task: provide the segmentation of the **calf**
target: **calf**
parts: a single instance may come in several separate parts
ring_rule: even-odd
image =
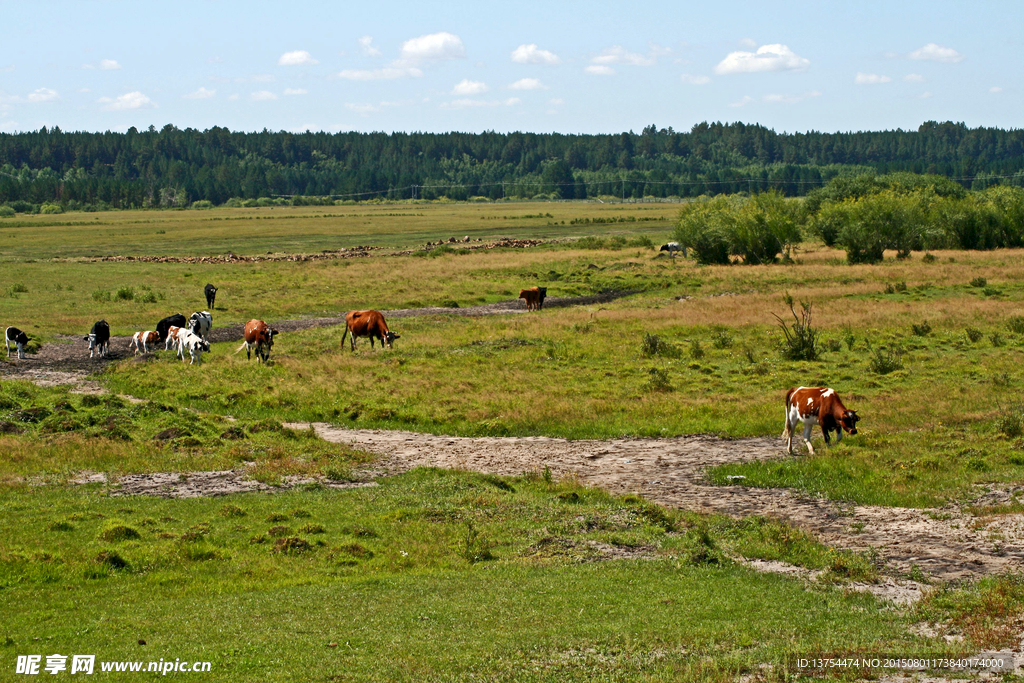
[[[16,327],[11,326],[6,328],[5,335],[5,342],[8,352],[8,358],[11,354],[11,348],[10,344],[14,342],[17,352],[17,356],[20,360],[25,358],[25,347],[28,343],[29,339],[25,333]]]
[[[207,284],[204,289],[204,291],[207,303],[208,309],[212,310],[216,309],[214,305],[216,294],[218,290],[211,284]]]
[[[189,321],[188,327],[191,332],[205,340],[207,340],[212,324],[212,315],[207,311],[193,313]]]
[[[535,286],[531,288],[521,290],[518,298],[525,300],[527,309],[528,311],[537,310],[539,309],[541,299],[540,288]]]
[[[203,352],[209,352],[210,346],[208,342],[192,332],[186,332],[183,336],[178,346],[178,353],[180,358],[184,361],[184,351],[188,350],[191,360],[190,365],[198,361],[201,365],[201,356]]]
[[[188,331],[184,328],[175,326],[171,326],[167,331],[165,343],[165,350],[172,348],[178,349],[183,338]]]
[[[682,246],[677,242],[670,242],[666,244],[661,246],[660,251],[666,251],[670,253],[670,257],[674,258],[677,251],[682,251],[685,259],[687,255],[687,248]]]
[[[351,333],[351,349],[353,352],[357,337],[369,337],[373,348],[375,339],[380,339],[382,347],[392,348],[393,341],[401,336],[390,331],[382,314],[376,310],[363,310],[359,311],[351,311],[346,314],[346,327],[341,341],[342,349],[347,334]]]
[[[539,293],[538,302],[538,310],[543,308],[543,304],[547,294],[547,287],[537,287]]]
[[[156,345],[160,341],[158,333],[154,331],[145,331],[141,332],[136,332],[133,336],[128,348],[131,349],[134,345],[135,355],[139,355],[140,348],[143,353],[148,353],[148,345]]]
[[[830,432],[835,430],[837,443],[841,441],[844,429],[852,435],[857,433],[856,424],[859,419],[855,411],[847,409],[833,389],[822,387],[800,387],[790,389],[786,397],[786,422],[783,437],[788,438],[787,447],[789,453],[793,452],[792,446],[794,430],[799,421],[804,424],[803,439],[807,446],[809,454],[815,454],[810,442],[812,427],[816,424],[821,425],[826,445],[830,445]]]
[[[157,324],[156,329],[159,341],[165,341],[169,328],[173,326],[185,328],[188,322],[188,320],[181,314],[174,314],[163,319]]]
[[[254,349],[258,360],[264,362],[268,360],[270,351],[273,345],[274,339],[278,331],[270,327],[263,321],[254,319],[246,323],[243,332],[244,342],[236,353],[245,348],[247,352],[247,359],[251,359],[251,354]]]
[[[93,358],[94,353],[98,353],[101,357],[106,355],[109,349],[110,329],[108,324],[105,320],[101,320],[94,323],[88,335],[83,339],[89,342],[90,358]]]

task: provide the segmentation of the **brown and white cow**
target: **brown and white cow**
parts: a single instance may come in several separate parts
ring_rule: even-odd
[[[167,330],[166,334],[165,349],[166,350],[173,348],[177,350],[179,347],[182,340],[189,331],[188,329],[182,327],[170,326]]]
[[[139,355],[140,350],[144,353],[148,352],[147,345],[154,346],[159,342],[160,338],[158,332],[154,331],[145,331],[141,332],[136,332],[133,336],[132,340],[129,344],[129,349],[135,347],[135,355]]]
[[[268,326],[264,321],[253,319],[246,323],[243,332],[244,341],[242,346],[238,348],[239,353],[245,347],[247,354],[247,359],[251,359],[251,352],[255,350],[257,361],[267,362],[275,338],[279,331]]]
[[[536,286],[530,288],[521,290],[518,298],[525,300],[527,309],[528,311],[539,310],[542,301],[540,288]]]
[[[376,310],[362,310],[360,311],[351,311],[346,314],[346,327],[341,341],[342,349],[347,335],[351,334],[351,349],[353,352],[357,337],[369,337],[373,348],[375,339],[380,339],[383,347],[391,348],[394,340],[401,336],[390,331],[381,312]]]
[[[817,424],[821,426],[826,445],[830,445],[830,432],[835,430],[837,443],[842,439],[844,429],[852,435],[857,433],[856,424],[859,419],[855,411],[847,409],[833,389],[824,387],[797,387],[789,390],[786,397],[786,423],[782,437],[788,438],[787,447],[789,453],[793,452],[792,446],[794,431],[798,422],[804,423],[803,437],[810,455],[815,454],[810,442],[812,427]]]

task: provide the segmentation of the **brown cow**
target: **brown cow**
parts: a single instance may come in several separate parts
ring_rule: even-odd
[[[140,348],[143,353],[147,353],[148,349],[147,345],[154,346],[160,341],[158,332],[154,331],[145,331],[141,332],[136,332],[133,336],[132,340],[129,344],[129,348],[135,347],[135,355],[138,355]]]
[[[373,348],[375,339],[381,339],[382,349],[385,345],[391,349],[393,341],[401,336],[390,331],[382,314],[376,310],[362,310],[360,311],[351,311],[346,314],[346,327],[341,341],[342,349],[347,335],[351,334],[351,349],[353,352],[357,337],[369,337]]]
[[[274,337],[278,334],[277,330],[269,327],[264,321],[253,319],[246,323],[243,332],[244,341],[236,353],[245,348],[247,353],[247,359],[251,359],[251,354],[254,349],[258,360],[264,362],[268,360],[270,351],[273,345]]]
[[[525,300],[527,309],[528,311],[539,310],[542,301],[540,288],[536,286],[531,288],[521,290],[518,298]]]
[[[826,445],[830,445],[830,432],[835,430],[837,443],[841,441],[844,429],[852,435],[857,434],[856,423],[860,419],[855,412],[846,408],[834,390],[823,387],[797,387],[789,390],[786,397],[786,424],[782,436],[788,439],[787,446],[788,452],[792,453],[793,432],[798,422],[804,422],[803,438],[808,448],[809,454],[815,454],[810,442],[811,428],[816,424],[821,426]]]

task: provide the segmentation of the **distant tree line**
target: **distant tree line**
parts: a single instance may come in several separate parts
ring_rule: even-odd
[[[684,133],[651,125],[638,134],[582,135],[519,133],[343,133],[235,132],[217,126],[203,131],[168,126],[116,133],[64,132],[56,128],[0,136],[0,203],[40,210],[42,204],[70,209],[188,206],[199,200],[214,204],[286,196],[364,199],[548,197],[579,198],[608,195],[626,198],[681,197],[773,191],[786,196],[803,196],[836,178],[871,171],[879,175],[901,171],[954,177],[963,188],[980,190],[995,184],[1024,186],[1024,131],[966,127],[963,123],[925,123],[915,131],[781,134],[759,125],[704,123]]]
[[[810,191],[804,200],[788,200],[774,190],[749,196],[740,195],[705,197],[683,205],[674,236],[681,245],[693,250],[697,261],[705,264],[739,262],[761,265],[790,257],[793,246],[810,236],[817,236],[827,245],[845,249],[849,263],[872,263],[881,261],[886,250],[896,251],[896,258],[906,258],[915,250],[942,249],[988,249],[1024,246],[1024,188],[1002,185],[972,191],[944,176],[900,172],[881,175],[871,173],[833,178],[826,186]]]

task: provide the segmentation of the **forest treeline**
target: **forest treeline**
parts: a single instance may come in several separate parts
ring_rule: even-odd
[[[1024,186],[1024,131],[966,127],[963,123],[926,122],[915,131],[779,133],[759,125],[702,123],[684,133],[651,125],[638,134],[581,135],[525,133],[345,133],[235,132],[217,126],[207,130],[179,129],[172,125],[120,133],[64,132],[56,128],[0,136],[0,203],[38,209],[43,203],[65,209],[179,207],[199,201],[215,203],[280,196],[333,197],[338,199],[493,198],[677,197],[774,191],[786,196],[803,196],[838,176],[901,171],[942,175],[976,191],[996,184]]]

